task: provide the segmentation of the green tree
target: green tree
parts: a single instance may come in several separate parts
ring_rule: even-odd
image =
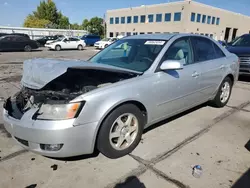
[[[65,16],[60,12],[58,14],[58,28],[63,29],[68,29],[70,24],[69,19],[69,18]]]
[[[93,34],[97,34],[101,36],[105,35],[104,34],[104,29],[103,20],[102,18],[94,17],[92,18],[91,18],[89,22],[88,27],[89,28],[88,31]]]
[[[44,28],[51,23],[49,20],[43,19],[39,19],[32,15],[28,15],[26,19],[25,18],[24,27],[29,27],[40,28]]]
[[[83,29],[88,31],[89,23],[88,19],[84,19],[82,23],[82,27]]]

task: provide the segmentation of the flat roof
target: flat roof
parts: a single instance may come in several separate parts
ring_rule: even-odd
[[[129,39],[147,39],[151,40],[149,39],[153,40],[151,39],[156,40],[168,40],[174,36],[177,35],[181,35],[179,34],[142,34],[138,35],[134,35],[126,37],[124,38]]]

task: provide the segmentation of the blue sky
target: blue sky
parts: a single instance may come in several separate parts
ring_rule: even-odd
[[[126,8],[126,7],[155,4],[170,2],[167,0],[106,0],[53,0],[56,4],[58,9],[62,11],[64,15],[68,16],[71,22],[83,23],[82,22],[83,19],[88,18],[95,16],[103,17],[104,13],[109,9]],[[9,26],[22,26],[24,20],[26,16],[34,10],[35,10],[40,1],[41,0],[0,0],[0,25]],[[236,12],[244,14],[250,16],[250,12],[249,10],[250,4],[250,0],[197,0],[199,2],[214,6]],[[169,1],[175,1],[171,0]]]

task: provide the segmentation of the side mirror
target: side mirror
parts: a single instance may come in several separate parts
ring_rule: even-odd
[[[167,60],[163,62],[160,67],[161,70],[178,70],[183,69],[183,61],[173,60]]]

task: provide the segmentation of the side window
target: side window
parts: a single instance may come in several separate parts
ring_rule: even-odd
[[[221,58],[225,57],[225,55],[223,51],[215,44],[214,43],[214,47],[217,57],[217,58]]]
[[[184,39],[180,39],[173,43],[169,48],[166,53],[163,57],[162,61],[169,60],[178,60],[183,62],[183,66],[184,65],[192,64],[193,62],[193,58],[192,49],[191,47],[189,38],[182,38]]]
[[[192,41],[195,49],[196,54],[195,59],[196,62],[207,61],[212,60],[217,58],[217,56],[214,49],[213,42],[210,40],[205,38],[195,37],[191,39],[193,40]]]
[[[27,41],[26,37],[18,37],[17,36],[16,41],[20,42]]]

